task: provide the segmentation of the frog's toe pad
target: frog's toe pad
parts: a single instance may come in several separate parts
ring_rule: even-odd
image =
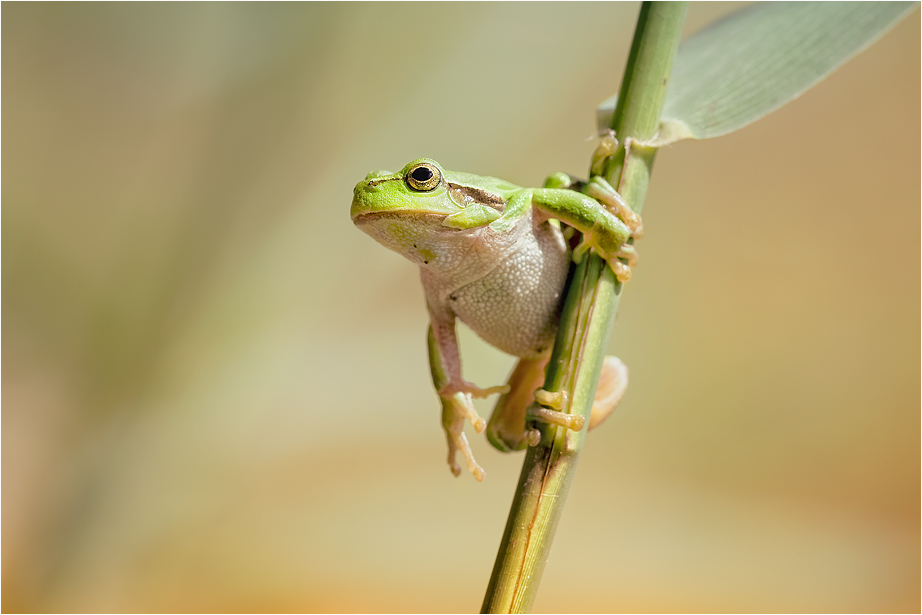
[[[527,411],[527,420],[537,421],[562,426],[575,431],[579,431],[584,427],[585,421],[581,415],[575,414],[569,414],[556,410],[551,409],[534,403]]]
[[[461,469],[456,460],[456,455],[459,451],[464,458],[465,464],[474,477],[478,482],[483,481],[485,475],[485,471],[475,460],[467,438],[463,431],[459,431],[455,433],[447,433],[449,449],[448,456],[448,464],[453,475],[457,477],[461,475]]]
[[[613,259],[606,261],[613,271],[617,280],[623,284],[630,280],[631,276],[631,271],[630,267],[619,260],[613,258]]]
[[[448,458],[448,462],[450,470],[455,477],[459,477],[461,473],[461,468],[458,464],[455,458],[455,454],[458,450],[450,448]]]

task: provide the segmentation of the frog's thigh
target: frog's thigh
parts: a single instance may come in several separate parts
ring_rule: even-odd
[[[618,405],[626,390],[628,383],[628,370],[625,364],[615,356],[606,356],[603,362],[598,386],[591,413],[589,424],[589,430],[594,429],[612,413]]]
[[[501,396],[497,403],[487,426],[487,437],[491,444],[500,451],[505,452],[524,449],[527,445],[524,437],[526,410],[534,402],[535,392],[543,383],[549,356],[536,359],[520,359],[508,380],[509,391]]]

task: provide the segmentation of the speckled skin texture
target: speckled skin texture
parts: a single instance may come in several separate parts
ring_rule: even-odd
[[[591,247],[629,276],[629,269],[617,260],[631,230],[595,198],[567,188],[572,182],[547,180],[556,188],[526,189],[495,178],[445,171],[432,159],[420,159],[407,164],[400,173],[372,172],[356,186],[350,213],[355,224],[381,244],[401,254],[419,267],[432,325],[427,339],[432,377],[442,405],[442,424],[448,440],[450,469],[457,476],[462,471],[454,458],[459,451],[476,480],[482,480],[485,472],[475,461],[463,427],[468,420],[479,434],[486,429],[489,441],[502,452],[525,448],[526,410],[531,407],[556,335],[561,301],[571,258],[567,243],[555,218],[583,232]],[[458,318],[490,344],[521,359],[507,386],[482,388],[464,380],[455,326]],[[471,399],[497,394],[502,394],[488,425],[477,413]],[[558,423],[573,428],[566,414],[545,408],[540,421],[559,413]]]
[[[420,267],[422,282],[431,317],[440,339],[457,317],[489,343],[510,354],[525,358],[535,358],[548,353],[553,344],[558,318],[560,295],[565,283],[569,265],[568,249],[561,232],[536,210],[530,208],[510,231],[498,232],[487,226],[470,229],[453,229],[442,226],[440,216],[407,212],[375,214],[362,218],[362,229],[382,244],[400,253]]]
[[[422,280],[430,310],[440,321],[456,316],[489,343],[510,354],[525,358],[535,358],[547,354],[553,345],[559,314],[560,294],[565,284],[569,262],[568,250],[560,230],[543,219],[539,219],[533,211],[521,218],[513,232],[500,235],[488,227],[474,229],[464,257],[458,253],[457,267],[449,271],[422,265]]]

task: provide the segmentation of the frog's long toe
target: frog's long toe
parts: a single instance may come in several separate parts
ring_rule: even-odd
[[[482,399],[495,394],[504,394],[509,392],[510,388],[508,384],[482,388],[462,380],[459,382],[448,383],[438,391],[439,395],[447,399],[458,393],[467,394],[475,398]]]
[[[475,460],[467,438],[463,431],[463,421],[460,421],[462,428],[455,433],[453,430],[447,432],[447,436],[449,450],[448,455],[448,464],[453,475],[457,477],[461,475],[461,469],[456,460],[456,453],[461,452],[464,458],[467,467],[477,481],[483,481],[485,476],[485,472],[481,466]]]
[[[625,283],[631,279],[631,270],[629,266],[616,259],[607,260],[608,265],[610,266],[619,282]]]
[[[627,262],[627,266],[632,268],[636,266],[638,261],[638,255],[636,250],[633,245],[625,243],[615,252],[615,257],[625,259]]]
[[[641,216],[634,212],[620,194],[603,178],[599,176],[595,176],[586,184],[585,193],[604,204],[609,211],[623,222],[630,229],[632,237],[639,238],[643,233],[643,225]]]
[[[510,389],[509,385],[500,385],[484,388],[477,387],[468,383],[464,383],[467,385],[463,388],[463,392],[469,393],[473,398],[483,399],[496,394],[503,394],[508,393]]]
[[[468,440],[464,432],[465,420],[469,420],[473,425],[477,434],[483,432],[487,423],[476,413],[470,400],[470,393],[455,393],[448,403],[443,404],[442,423],[446,434],[448,445],[448,463],[452,472],[456,476],[460,476],[461,470],[456,460],[456,455],[459,451],[463,456],[468,469],[479,482],[485,478],[485,471],[475,460]]]
[[[572,430],[578,431],[582,429],[585,422],[583,416],[576,414],[569,414],[562,411],[567,405],[567,397],[564,391],[552,392],[539,388],[535,393],[536,403],[531,405],[528,409],[526,415],[526,420],[534,420],[562,426]]]
[[[461,473],[461,469],[456,460],[456,453],[458,452],[458,448],[450,434],[448,434],[448,446],[449,450],[447,459],[450,470],[455,477],[459,477]]]

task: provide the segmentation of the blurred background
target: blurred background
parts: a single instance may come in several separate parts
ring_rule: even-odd
[[[427,156],[452,168],[536,186],[554,170],[584,175],[594,144],[594,107],[618,88],[639,7],[636,3],[388,4],[56,4],[4,3],[2,10],[3,159],[2,212],[2,607],[3,611],[476,611],[486,588],[523,456],[499,454],[475,436],[474,450],[488,474],[484,483],[450,474],[424,344],[427,317],[416,268],[353,228],[348,216],[352,187],[368,172]],[[536,611],[752,611],[895,612],[920,610],[920,20],[918,10],[885,37],[795,102],[740,132],[713,141],[680,143],[660,151],[647,198],[640,264],[626,291],[609,349],[629,363],[632,382],[621,408],[587,443],[535,607]],[[466,378],[484,386],[503,383],[513,361],[462,330]],[[740,4],[691,4],[688,34]]]

